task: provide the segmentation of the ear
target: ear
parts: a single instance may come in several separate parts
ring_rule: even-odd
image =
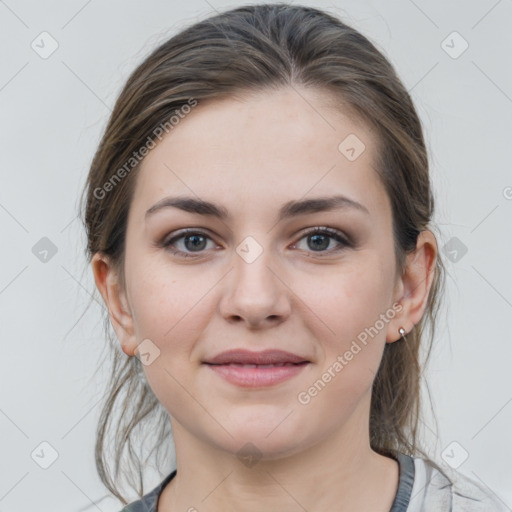
[[[398,303],[403,307],[388,325],[386,340],[389,344],[400,339],[399,328],[404,327],[406,336],[421,319],[427,305],[429,294],[435,273],[438,249],[435,235],[429,230],[424,230],[418,235],[416,249],[406,257],[406,266],[403,275],[399,277],[395,290],[395,298],[394,303]]]
[[[127,355],[131,356],[135,355],[136,341],[136,337],[134,333],[133,317],[130,310],[125,291],[122,286],[120,278],[112,265],[108,257],[100,253],[96,253],[93,257],[91,263],[96,285],[102,296],[108,309],[111,323],[121,344],[122,349]]]

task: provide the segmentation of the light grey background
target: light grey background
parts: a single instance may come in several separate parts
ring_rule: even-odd
[[[94,432],[104,380],[92,378],[102,341],[100,306],[97,302],[82,316],[95,284],[83,256],[84,238],[77,216],[78,199],[93,153],[117,95],[128,74],[152,48],[184,26],[212,13],[246,3],[220,0],[162,1],[65,1],[0,0],[0,141],[0,228],[1,232],[0,299],[2,338],[0,414],[0,510],[51,512],[88,510],[119,511],[120,505],[106,494],[95,473],[93,455]],[[437,200],[436,220],[441,227],[440,249],[457,237],[468,251],[455,261],[448,260],[448,293],[427,377],[439,424],[436,457],[440,464],[460,464],[457,470],[488,486],[512,511],[512,441],[512,396],[510,320],[512,316],[512,248],[510,222],[512,217],[512,178],[510,152],[512,131],[511,0],[459,1],[382,0],[360,1],[312,1],[303,3],[327,9],[364,33],[389,57],[412,95],[425,127]],[[56,255],[36,256],[41,238],[46,237],[57,247]],[[47,470],[35,463],[49,461],[51,450],[41,442],[48,442],[59,456]],[[39,35],[46,30],[59,46],[47,59],[40,54],[51,49],[51,38]],[[155,472],[147,485],[155,486],[161,479]],[[465,40],[469,47],[459,56]]]

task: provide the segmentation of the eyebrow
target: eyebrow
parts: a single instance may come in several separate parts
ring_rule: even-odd
[[[301,215],[339,209],[352,209],[363,212],[369,215],[369,211],[364,205],[345,196],[341,195],[321,197],[303,200],[293,200],[286,203],[281,207],[278,213],[277,222]],[[226,208],[212,202],[192,197],[184,196],[177,197],[165,197],[159,201],[146,211],[145,218],[163,209],[173,207],[191,213],[218,218],[222,220],[230,220],[231,216]]]

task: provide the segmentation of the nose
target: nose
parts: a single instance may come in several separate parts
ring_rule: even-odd
[[[248,329],[259,329],[280,324],[289,317],[291,310],[291,291],[287,284],[282,271],[276,261],[271,258],[270,250],[265,250],[253,261],[247,260],[235,253],[233,260],[234,267],[226,278],[225,289],[220,304],[220,311],[223,317],[230,323],[245,323]]]

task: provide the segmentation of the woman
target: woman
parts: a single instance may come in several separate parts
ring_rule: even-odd
[[[478,482],[436,465],[421,448],[418,436],[421,374],[420,347],[431,344],[445,276],[432,225],[433,201],[422,127],[409,95],[385,57],[361,34],[321,10],[279,3],[236,8],[190,26],[160,46],[132,73],[120,95],[89,171],[84,218],[88,236],[88,253],[97,286],[107,306],[111,323],[124,354],[115,347],[112,378],[98,429],[97,465],[104,484],[126,504],[116,480],[120,470],[133,485],[131,469],[121,466],[123,450],[128,448],[141,484],[143,465],[132,450],[160,427],[154,450],[173,440],[177,468],[147,494],[139,485],[139,500],[122,509],[126,512],[306,510],[393,512],[423,510],[505,510]],[[106,452],[108,427],[115,420],[115,468],[112,476]],[[151,427],[136,439],[137,429],[147,423]],[[119,420],[113,419],[117,404],[123,407]]]

